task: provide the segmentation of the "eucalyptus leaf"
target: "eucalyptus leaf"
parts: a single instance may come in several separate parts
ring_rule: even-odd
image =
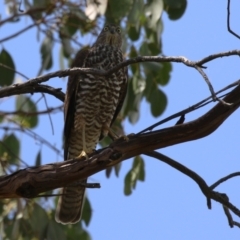
[[[35,103],[28,97],[24,95],[18,95],[16,98],[16,110],[19,111],[26,113],[26,115],[18,115],[16,118],[16,119],[22,126],[32,128],[36,127],[38,123],[38,116],[37,114],[31,115],[28,116],[27,113],[36,113],[37,111],[37,107]]]
[[[35,166],[40,166],[41,164],[41,150],[39,150],[38,154],[37,154],[35,162]]]
[[[17,137],[12,133],[13,134],[5,135],[0,143],[0,157],[5,160],[8,161],[9,164],[14,164],[18,163],[19,159],[20,147],[20,143]]]
[[[146,5],[145,6],[145,14],[147,18],[147,24],[148,28],[153,29],[153,31],[156,27],[156,24],[160,18],[162,14],[164,5],[163,2],[163,0],[148,0]]]
[[[105,15],[107,19],[107,22],[111,22],[114,23],[118,22],[129,13],[133,6],[133,0],[120,0],[122,1],[116,0],[109,0],[107,10]]]
[[[125,181],[124,188],[124,193],[125,195],[129,195],[133,192],[131,191],[136,188],[136,185],[138,180],[143,181],[145,180],[145,171],[144,162],[141,156],[136,156],[134,159],[132,167],[129,171],[125,177],[124,183]]]
[[[29,216],[28,220],[30,224],[33,231],[38,238],[38,239],[42,239],[45,237],[49,220],[48,216],[45,210],[38,204],[34,202],[33,204],[27,204],[28,212]]]
[[[133,41],[137,41],[139,39],[141,30],[141,26],[136,26],[136,25],[134,26],[130,26],[128,30],[128,34],[129,38]]]
[[[139,19],[143,13],[144,5],[144,0],[134,0],[133,5],[130,12],[129,11],[128,20],[128,24],[130,24],[132,26],[138,26],[139,29],[138,22],[139,24]]]
[[[167,98],[166,96],[160,89],[156,88],[152,93],[149,99],[151,104],[151,111],[153,116],[156,117],[160,116],[162,114],[166,107],[167,103]]]
[[[67,240],[67,237],[65,235],[65,231],[64,233],[62,226],[57,223],[53,220],[50,220],[48,223],[47,227],[47,231],[46,238],[43,239],[59,240]]]
[[[15,72],[15,65],[11,56],[5,49],[2,49],[1,53],[0,54],[0,67],[1,77],[0,86],[7,86],[12,84],[14,80]]]
[[[90,202],[87,197],[85,197],[84,206],[83,205],[82,219],[85,223],[87,227],[89,225],[92,215],[92,209],[90,203]]]
[[[47,33],[43,41],[40,49],[41,57],[41,69],[40,73],[44,70],[48,70],[52,67],[53,63],[52,53],[53,43],[53,39],[52,32],[48,31],[48,35]]]
[[[181,18],[185,11],[187,6],[187,0],[164,0],[164,7],[167,13],[168,13],[169,19],[173,20],[177,20],[177,19]]]
[[[134,45],[132,45],[130,49],[130,53],[129,56],[130,58],[134,58],[138,56],[138,53]],[[137,70],[139,73],[139,64],[131,64],[130,66],[133,73],[134,74],[135,74]]]

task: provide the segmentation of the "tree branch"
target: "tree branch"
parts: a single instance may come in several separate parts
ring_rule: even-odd
[[[11,86],[0,88],[0,98],[6,97],[14,95],[17,95],[29,93],[31,94],[36,93],[47,93],[55,97],[61,101],[64,102],[65,95],[61,90],[61,88],[54,88],[50,86],[31,82],[32,81],[27,81],[27,82],[16,84],[11,85]]]
[[[50,164],[37,167],[32,167],[18,171],[13,174],[6,176],[0,177],[0,198],[12,198],[25,197],[29,198],[38,196],[40,193],[67,185],[74,181],[84,179],[100,171],[117,164],[122,161],[135,156],[157,149],[201,138],[207,136],[219,127],[224,121],[228,117],[240,106],[240,86],[236,86],[224,99],[224,101],[233,103],[231,107],[219,103],[201,117],[193,121],[186,123],[148,133],[137,135],[128,135],[129,140],[127,141],[121,138],[109,145],[109,147],[104,149],[99,150],[89,156],[88,160],[81,158],[81,162],[77,159],[70,160],[59,163]]]
[[[184,174],[188,176],[197,183],[203,194],[206,195],[208,208],[211,209],[211,202],[210,200],[212,199],[220,203],[225,207],[227,207],[227,209],[231,209],[236,215],[240,217],[240,210],[236,208],[233,204],[230,203],[228,198],[225,194],[214,191],[207,185],[203,178],[198,175],[198,174],[172,159],[160,153],[154,151],[152,152],[148,152],[144,154],[157,159],[166,163]]]
[[[48,93],[56,97],[63,102],[64,98],[64,94],[58,92],[59,89],[55,89],[46,85],[41,85],[41,83],[45,82],[52,78],[57,77],[64,77],[78,73],[89,73],[95,75],[104,76],[109,75],[117,71],[122,68],[132,64],[143,62],[173,62],[182,63],[187,66],[195,68],[202,76],[206,82],[210,90],[212,97],[213,101],[217,100],[225,104],[227,103],[216,97],[215,93],[210,81],[207,76],[201,68],[203,68],[203,64],[218,58],[227,56],[231,56],[235,55],[240,56],[240,50],[234,50],[226,52],[211,55],[202,59],[198,61],[191,61],[184,57],[174,57],[152,56],[141,56],[131,59],[122,62],[111,69],[107,71],[100,70],[92,68],[72,68],[64,70],[60,70],[55,72],[49,73],[45,75],[30,79],[29,81],[19,84],[14,84],[10,86],[1,88],[0,91],[0,98],[7,96],[16,95],[24,93],[30,93],[39,92]]]

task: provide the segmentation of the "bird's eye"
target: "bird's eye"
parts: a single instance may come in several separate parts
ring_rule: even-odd
[[[121,30],[118,26],[117,29],[116,29],[118,33],[121,33]]]
[[[108,31],[108,27],[104,27],[104,31]]]

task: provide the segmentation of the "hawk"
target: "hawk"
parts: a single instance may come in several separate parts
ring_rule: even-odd
[[[78,73],[69,77],[64,106],[64,116],[65,120],[64,133],[65,140],[64,149],[64,160],[82,156],[87,156],[94,151],[99,140],[108,135],[113,135],[110,128],[117,116],[121,108],[126,95],[127,87],[127,68],[125,67],[108,76],[98,76],[98,75]],[[123,61],[123,54],[121,49],[122,41],[121,30],[119,26],[111,25],[106,25],[103,29],[92,47],[83,49],[78,52],[73,63],[72,67],[94,68],[100,70],[108,70],[112,68]],[[81,217],[82,208],[84,197],[85,188],[83,185],[87,182],[87,178],[85,180],[77,182],[63,188],[58,204],[55,217],[56,221],[65,224],[72,224],[78,222]]]

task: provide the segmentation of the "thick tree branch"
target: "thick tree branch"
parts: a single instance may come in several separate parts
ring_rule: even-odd
[[[207,136],[219,127],[227,117],[231,115],[240,105],[240,86],[236,86],[224,99],[225,101],[233,103],[231,107],[219,103],[204,115],[193,121],[186,123],[148,133],[137,135],[130,135],[127,142],[121,138],[114,142],[107,148],[99,150],[92,154],[88,160],[80,159],[74,159],[58,163],[29,168],[18,171],[13,174],[8,176],[4,176],[0,178],[0,198],[36,197],[41,193],[53,189],[65,186],[77,180],[86,178],[96,173],[134,156],[165,147],[192,140],[201,138]]]

